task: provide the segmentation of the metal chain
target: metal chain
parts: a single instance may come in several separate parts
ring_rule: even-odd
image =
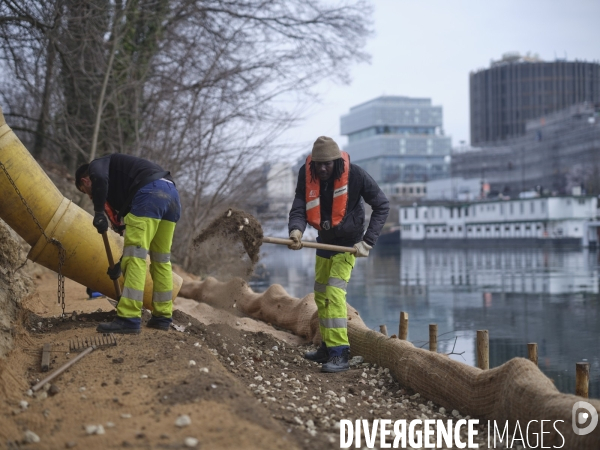
[[[19,190],[12,178],[9,174],[4,164],[0,160],[0,167],[4,172],[12,186],[26,208],[28,212],[46,240],[49,243],[56,246],[59,254],[58,279],[58,293],[57,291],[58,302],[62,308],[62,318],[65,318],[65,287],[64,276],[62,273],[62,269],[66,259],[66,251],[61,242],[56,239],[50,238],[46,235],[45,231],[39,222],[25,199]]]

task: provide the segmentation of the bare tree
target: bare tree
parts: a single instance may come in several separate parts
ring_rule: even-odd
[[[188,265],[193,260],[189,244],[195,233],[223,203],[242,203],[264,179],[256,176],[264,162],[278,154],[274,144],[278,136],[298,119],[302,108],[289,108],[290,98],[299,106],[315,99],[311,89],[324,78],[346,83],[350,63],[368,60],[362,49],[369,33],[371,6],[364,0],[203,0],[5,0],[0,5],[0,69],[12,76],[0,79],[1,98],[10,121],[32,147],[36,157],[63,163],[72,170],[77,164],[106,153],[119,152],[152,159],[173,172],[181,192],[184,211],[175,242],[174,254]]]

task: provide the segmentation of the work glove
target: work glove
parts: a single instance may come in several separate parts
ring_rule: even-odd
[[[293,243],[288,245],[288,248],[294,250],[299,250],[303,248],[301,241],[302,235],[303,233],[299,230],[295,229],[290,232],[289,238],[294,241]]]
[[[102,234],[106,232],[108,229],[108,221],[106,216],[104,212],[100,211],[96,211],[94,217],[93,222],[93,226],[97,229],[98,233]]]
[[[107,273],[109,276],[111,280],[116,280],[120,278],[122,274],[121,267],[121,261],[119,260],[112,268],[108,267]]]
[[[362,241],[354,245],[354,247],[356,250],[355,257],[368,257],[369,253],[369,251],[373,248],[364,241]]]

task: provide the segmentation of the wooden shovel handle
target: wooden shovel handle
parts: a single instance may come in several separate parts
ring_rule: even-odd
[[[302,241],[303,247],[319,249],[332,251],[339,252],[346,252],[354,254],[358,251],[353,247],[346,247],[315,242],[309,241]],[[283,245],[290,245],[294,242],[292,239],[288,239],[271,237],[263,237],[263,243],[269,243]]]
[[[112,269],[115,265],[112,253],[108,239],[107,232],[103,232],[102,235],[107,256],[110,268]],[[116,296],[117,301],[121,296],[121,291],[119,283],[117,279],[113,280]]]

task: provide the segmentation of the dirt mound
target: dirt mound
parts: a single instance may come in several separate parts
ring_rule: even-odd
[[[31,283],[29,278],[17,270],[26,258],[21,253],[21,247],[18,242],[12,231],[4,222],[0,220],[0,358],[3,358],[13,345],[14,330],[13,326],[18,310],[18,305],[21,301],[28,293]]]
[[[196,249],[204,244],[220,252],[228,250],[235,249],[240,242],[244,248],[238,252],[238,258],[243,259],[247,256],[248,260],[245,270],[245,276],[251,275],[259,258],[260,248],[262,243],[263,233],[260,223],[251,215],[241,210],[233,209],[228,209],[214,220],[199,235],[194,238],[193,243]],[[225,266],[230,269],[232,264],[221,264],[221,269]]]
[[[326,450],[339,447],[339,419],[351,419],[451,419],[452,415],[394,381],[386,369],[362,363],[343,374],[322,374],[318,364],[309,362],[301,356],[312,347],[298,347],[286,337],[246,329],[248,319],[231,316],[225,323],[204,324],[177,310],[172,317],[179,330],[166,333],[144,327],[138,336],[118,336],[118,346],[95,350],[53,381],[50,387],[29,397],[27,389],[47,374],[40,371],[41,347],[46,343],[52,343],[50,372],[75,356],[67,350],[69,340],[97,336],[95,329],[99,321],[112,320],[115,316],[112,306],[103,298],[85,299],[85,287],[66,279],[68,321],[59,319],[60,307],[56,303],[56,277],[48,270],[33,276],[38,289],[22,306],[31,310],[15,340],[15,349],[0,367],[0,448],[131,448],[182,449],[197,440],[198,449],[285,449]],[[277,309],[287,307],[282,288],[275,285],[267,295]],[[218,290],[217,295],[229,296],[232,287],[209,279],[203,287]],[[184,413],[192,421],[190,426],[178,427],[175,423]],[[103,433],[89,434],[85,425],[101,427]],[[33,433],[41,441],[35,445],[25,444]],[[483,444],[487,431],[481,427],[479,443]]]
[[[203,326],[185,314],[175,311],[173,321],[186,332],[171,331],[167,333],[145,328],[139,336],[117,336],[117,346],[95,350],[51,383],[54,387],[46,392],[42,390],[30,397],[25,392],[28,387],[46,374],[39,370],[39,352],[44,343],[52,343],[51,372],[75,356],[67,350],[69,340],[96,336],[95,327],[99,321],[114,319],[115,311],[78,315],[75,320],[45,319],[51,326],[32,334],[28,341],[19,343],[21,351],[11,353],[0,384],[0,389],[7,379],[19,380],[21,385],[7,393],[0,401],[0,448],[20,448],[27,438],[24,431],[29,430],[39,437],[38,449],[75,448],[187,448],[186,439],[197,439],[196,448],[259,449],[298,448],[283,426],[271,417],[268,410],[258,407],[256,399],[215,355],[224,348],[219,328]],[[177,426],[176,422],[181,415],[188,415],[191,426]],[[102,426],[104,432],[90,433],[84,428],[91,425]],[[230,352],[234,352],[242,336],[236,336],[236,343],[230,342]],[[39,318],[33,317],[27,322],[35,322]]]

